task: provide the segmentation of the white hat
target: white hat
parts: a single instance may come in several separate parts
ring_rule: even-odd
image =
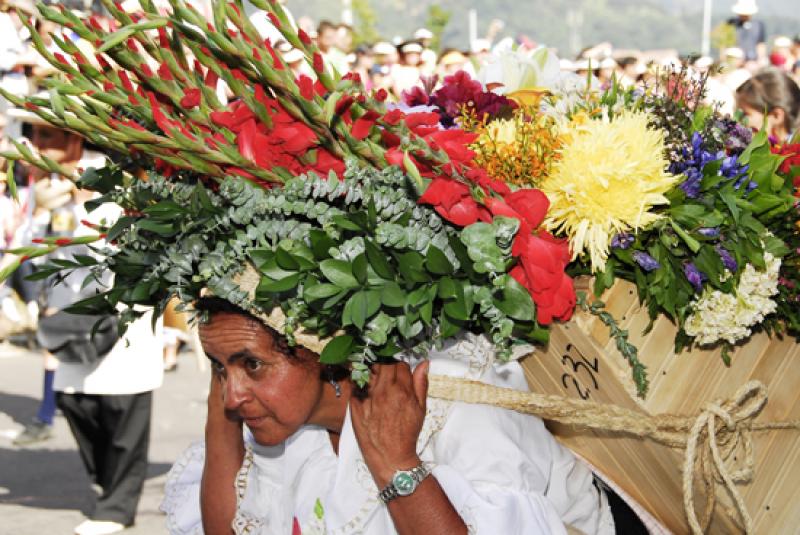
[[[747,16],[756,14],[758,10],[755,0],[737,0],[736,4],[732,7],[732,11],[734,14]]]
[[[744,53],[742,49],[737,47],[731,47],[724,50],[724,57],[731,58],[737,58],[742,59],[745,57]]]
[[[375,44],[372,49],[373,53],[379,55],[388,55],[392,54],[396,52],[396,47],[388,42],[382,41]]]
[[[427,39],[432,39],[433,37],[433,33],[429,30],[425,28],[419,28],[413,35],[414,39],[420,39],[418,40]]]
[[[792,39],[786,36],[777,36],[773,42],[773,46],[777,48],[788,48],[792,47],[793,43]]]
[[[422,46],[418,43],[414,42],[404,44],[401,48],[402,53],[421,53],[423,50]]]
[[[617,62],[613,59],[609,57],[608,57],[604,59],[599,63],[599,68],[604,69],[613,69],[617,67]]]
[[[563,58],[559,60],[559,66],[562,71],[574,71],[575,69],[575,64],[571,61],[568,59]]]
[[[288,64],[294,63],[303,59],[305,54],[296,48],[292,48],[287,51],[282,53],[282,59]]]
[[[712,65],[713,65],[714,59],[708,56],[701,56],[694,61],[693,66],[697,69],[706,69]]]
[[[487,39],[482,38],[478,38],[473,41],[472,46],[472,52],[478,52],[489,51],[491,48],[491,42]]]

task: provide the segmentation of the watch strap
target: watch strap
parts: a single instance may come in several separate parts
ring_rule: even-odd
[[[414,492],[419,485],[432,471],[432,466],[427,463],[423,462],[417,466],[409,470],[398,470],[393,476],[391,481],[380,491],[378,496],[381,502],[385,504],[394,499],[400,496],[397,488],[394,483],[394,479],[398,474],[405,473],[411,476],[415,482],[414,489],[406,495],[409,495]]]

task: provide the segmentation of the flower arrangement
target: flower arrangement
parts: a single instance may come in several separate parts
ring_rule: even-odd
[[[764,133],[755,134],[698,102],[702,89],[684,76],[672,76],[663,90],[599,92],[590,81],[562,76],[550,52],[508,52],[475,81],[462,72],[408,94],[408,108],[387,107],[385,92],[366,93],[356,74],[332,78],[315,46],[302,31],[295,33],[278,2],[253,1],[312,66],[317,78],[294,77],[268,41],[263,41],[234,3],[215,2],[213,23],[179,0],[163,16],[149,0],[141,0],[142,13],[127,14],[108,2],[115,24],[107,29],[95,20],[82,21],[66,10],[40,6],[42,16],[70,29],[98,48],[92,61],[66,42],[55,38],[64,54],[52,54],[36,39],[35,46],[63,75],[50,81],[50,99],[5,97],[57,126],[79,132],[95,144],[123,156],[117,163],[84,172],[79,183],[126,209],[125,217],[98,230],[115,248],[100,248],[100,262],[85,257],[43,270],[42,274],[89,263],[116,276],[109,290],[72,308],[85,314],[128,305],[123,321],[139,315],[132,305],[150,305],[160,314],[173,294],[189,304],[207,290],[251,310],[284,315],[283,330],[290,340],[307,331],[327,341],[320,359],[328,364],[350,362],[355,381],[365,383],[369,362],[423,349],[464,329],[489,334],[501,357],[510,358],[517,343],[546,342],[550,323],[569,320],[582,298],[576,294],[572,277],[593,274],[597,296],[618,278],[633,281],[652,318],[664,313],[682,327],[675,344],[737,343],[757,326],[800,333],[797,204],[794,194],[797,150],[783,147],[773,152]],[[254,296],[247,293],[235,281],[249,264],[261,278]],[[2,155],[58,171],[56,163],[39,159],[18,144],[18,152]],[[29,258],[69,244],[50,242],[13,251]],[[235,98],[222,102],[215,90],[223,81]],[[728,316],[705,314],[734,301]],[[640,390],[647,383],[632,359]]]

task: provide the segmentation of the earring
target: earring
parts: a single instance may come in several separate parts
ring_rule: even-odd
[[[340,398],[342,394],[341,387],[341,386],[338,381],[332,378],[331,378],[327,381],[331,384],[335,391],[335,397]]]

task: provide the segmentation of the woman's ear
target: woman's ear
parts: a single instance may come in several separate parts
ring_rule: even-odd
[[[772,109],[767,116],[769,132],[772,136],[776,138],[782,143],[784,139],[788,134],[786,128],[786,113],[784,109],[777,107]]]

